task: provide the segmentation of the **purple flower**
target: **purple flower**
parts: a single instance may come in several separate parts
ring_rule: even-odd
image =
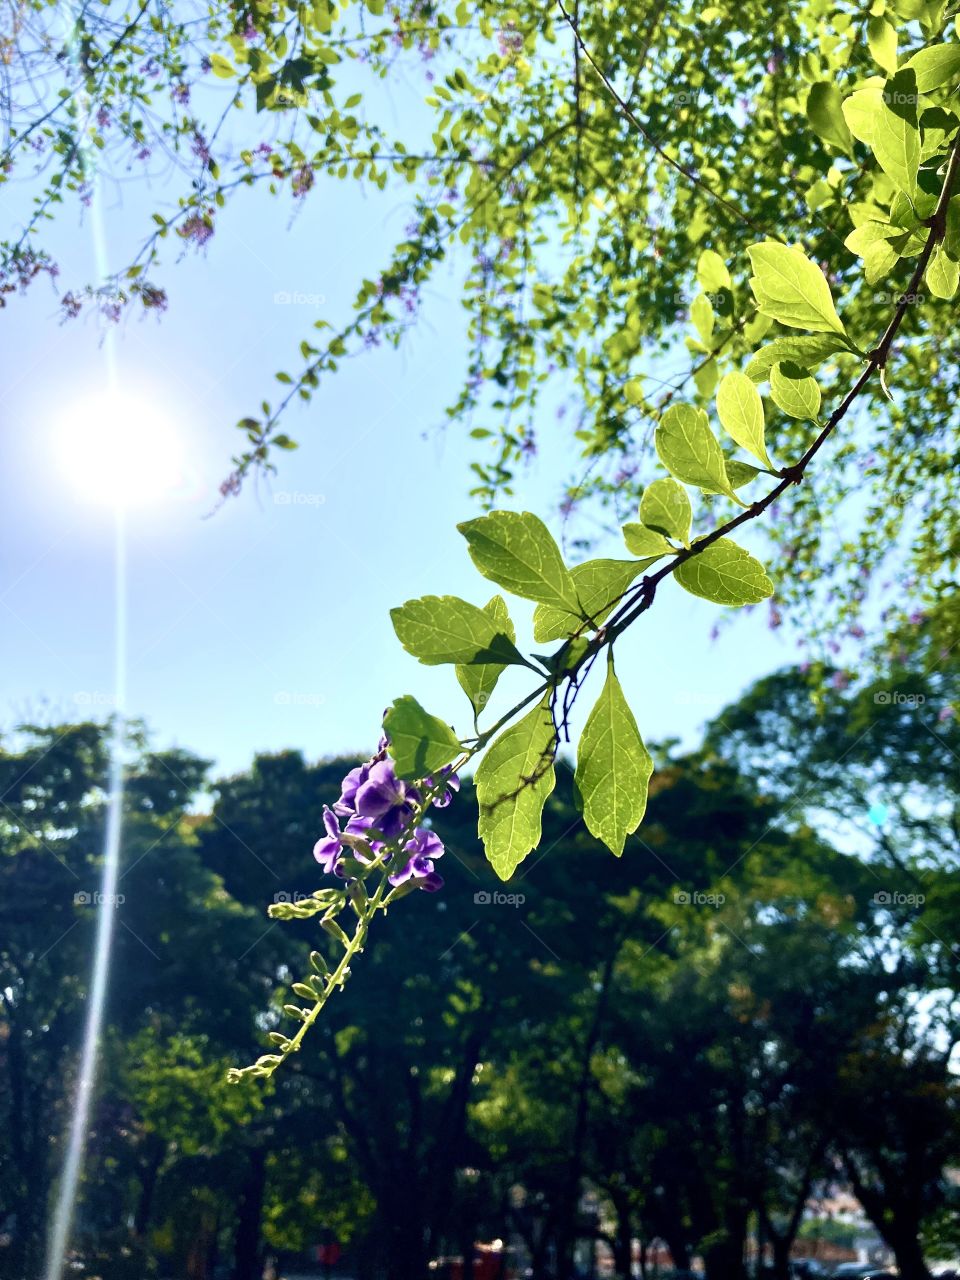
[[[388,838],[398,836],[414,814],[415,806],[420,803],[420,795],[413,787],[396,777],[392,763],[388,760],[381,760],[369,767],[366,777],[356,789],[353,802],[357,814],[370,819],[380,832]]]
[[[211,153],[207,142],[203,134],[195,130],[191,146],[192,153],[205,165],[211,164]]]
[[[327,835],[316,842],[313,852],[315,858],[327,873],[334,871],[337,863],[343,851],[343,846],[340,840],[341,832],[339,823],[333,811],[325,805],[323,820]]]
[[[443,878],[435,871],[433,859],[443,855],[444,847],[439,837],[431,830],[418,826],[414,831],[412,838],[406,841],[402,850],[410,856],[402,868],[388,877],[390,884],[396,886],[412,879],[418,880],[418,887],[432,893],[443,887]]]
[[[460,780],[449,764],[417,787],[397,778],[392,761],[383,757],[385,738],[379,752],[369,761],[350,770],[342,780],[340,797],[333,807],[324,806],[323,819],[325,833],[314,845],[314,856],[326,872],[345,878],[350,874],[343,863],[350,858],[369,865],[381,857],[389,842],[393,871],[388,877],[390,884],[396,886],[411,881],[411,886],[433,892],[441,888],[444,881],[435,870],[433,861],[445,852],[439,837],[430,828],[419,826],[411,829],[416,813],[423,803],[421,787],[442,789],[431,801],[438,807],[445,807],[460,788]]]
[[[349,771],[342,781],[340,799],[333,805],[333,811],[338,815],[348,817],[356,812],[355,800],[358,788],[367,780],[371,766],[368,762]]]
[[[455,793],[459,792],[461,783],[458,776],[449,765],[441,769],[436,778],[428,776],[423,780],[423,784],[426,789],[430,789],[439,784],[444,784],[445,789],[432,800],[433,807],[446,808],[451,802]]]
[[[187,218],[178,233],[186,240],[190,240],[199,247],[204,246],[213,234],[212,220],[208,217],[194,214]]]
[[[367,833],[372,824],[371,820],[355,815],[351,816],[342,832],[336,813],[325,805],[323,818],[326,835],[316,842],[313,852],[315,858],[327,873],[341,874],[340,861],[344,854],[351,856],[364,863],[372,862],[375,856],[384,847],[382,842],[368,839]],[[368,857],[362,852],[343,840],[343,835],[363,837],[367,842],[372,856]]]
[[[314,171],[312,165],[304,164],[293,174],[292,185],[293,194],[295,198],[303,198],[310,190],[314,184]]]

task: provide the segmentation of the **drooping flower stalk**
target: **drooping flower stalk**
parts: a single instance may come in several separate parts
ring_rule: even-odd
[[[461,784],[451,766],[414,784],[398,779],[384,739],[374,758],[348,772],[342,781],[340,799],[323,813],[324,834],[317,840],[312,853],[325,872],[342,882],[340,886],[323,888],[301,901],[273,903],[268,912],[274,919],[301,919],[320,914],[320,925],[343,949],[333,970],[318,950],[310,954],[314,971],[305,981],[294,984],[293,992],[308,1004],[286,1004],[283,1011],[302,1023],[293,1036],[277,1031],[269,1033],[277,1052],[261,1056],[252,1066],[228,1072],[230,1082],[269,1077],[290,1054],[295,1053],[332,993],[346,983],[354,957],[363,950],[374,915],[416,888],[435,893],[444,883],[434,863],[445,852],[441,838],[429,827],[428,809],[448,805]],[[347,933],[338,919],[349,905],[357,919],[352,935]]]

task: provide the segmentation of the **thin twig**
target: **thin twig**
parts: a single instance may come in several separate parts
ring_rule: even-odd
[[[671,156],[642,123],[600,67],[584,41],[575,18],[567,11],[562,0],[557,0],[560,11],[572,30],[577,44],[585,58],[626,119],[641,135],[652,149],[675,171],[715,200],[738,220],[748,226],[758,235],[769,235],[743,211],[716,191],[698,175]]]

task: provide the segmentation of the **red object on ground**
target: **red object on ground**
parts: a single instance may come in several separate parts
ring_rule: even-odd
[[[340,1259],[342,1250],[338,1243],[334,1243],[318,1245],[316,1249],[316,1261],[324,1265],[329,1266],[335,1265]]]

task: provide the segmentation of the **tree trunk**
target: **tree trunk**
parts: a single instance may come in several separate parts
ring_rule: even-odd
[[[724,1236],[711,1246],[702,1250],[707,1280],[744,1280],[745,1275],[744,1258],[744,1245],[746,1237],[747,1214],[739,1211],[727,1219]]]
[[[895,1256],[900,1280],[930,1280],[930,1273],[925,1263],[917,1234],[905,1232],[903,1234],[897,1233],[889,1242]]]
[[[262,1148],[257,1148],[250,1153],[246,1178],[241,1191],[235,1237],[234,1258],[234,1280],[260,1280],[261,1270],[260,1244],[262,1215],[266,1178],[266,1151]]]
[[[142,1241],[146,1234],[151,1220],[154,1195],[160,1170],[166,1151],[166,1144],[160,1139],[150,1138],[147,1152],[140,1176],[140,1191],[134,1216],[133,1232],[138,1241]]]
[[[391,1232],[386,1272],[388,1280],[426,1280],[428,1260],[423,1238],[423,1233],[414,1226],[412,1230],[405,1227],[398,1227]]]
[[[664,1236],[670,1254],[674,1269],[685,1271],[690,1269],[690,1253],[684,1238],[671,1232]]]
[[[585,1149],[589,1124],[591,1066],[593,1055],[599,1042],[613,982],[615,963],[623,942],[622,936],[618,935],[604,966],[592,1020],[582,1047],[573,1126],[564,1192],[561,1202],[562,1214],[559,1225],[557,1245],[557,1268],[558,1280],[568,1280],[572,1277]]]
[[[474,1246],[476,1235],[473,1219],[470,1217],[462,1223],[459,1235],[460,1245],[460,1252],[463,1259],[462,1270],[463,1280],[473,1280]]]
[[[786,1235],[774,1235],[770,1234],[773,1257],[773,1269],[776,1280],[790,1280],[790,1272],[789,1261],[793,1243],[795,1237]]]
[[[611,1198],[615,1208],[617,1217],[617,1228],[614,1243],[615,1272],[618,1280],[632,1280],[632,1222],[628,1197],[611,1192]]]

